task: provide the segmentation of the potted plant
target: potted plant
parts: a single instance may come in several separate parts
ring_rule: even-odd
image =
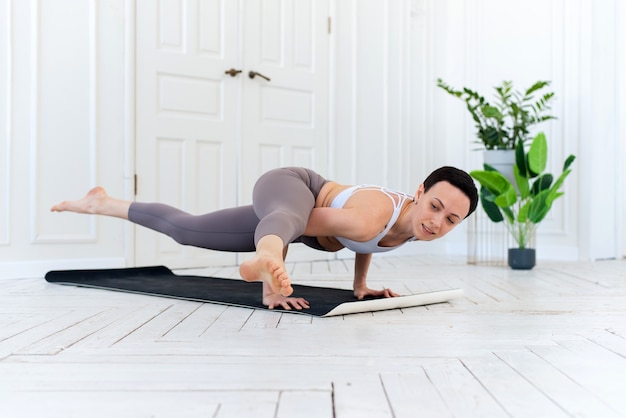
[[[476,142],[484,146],[483,161],[503,172],[508,179],[514,183],[512,169],[515,159],[515,150],[519,143],[526,144],[531,138],[529,130],[532,126],[551,119],[556,119],[549,112],[551,102],[554,98],[554,92],[544,90],[550,86],[550,81],[538,81],[523,92],[513,89],[512,81],[504,81],[499,85],[494,87],[495,91],[495,101],[493,105],[486,100],[484,96],[473,90],[466,87],[458,90],[445,83],[442,79],[437,79],[437,85],[451,95],[465,101],[467,108],[475,123],[478,140]]]
[[[535,248],[529,248],[529,240],[533,236],[536,227],[545,217],[550,210],[554,201],[564,194],[560,190],[564,181],[571,171],[570,167],[575,159],[575,155],[571,155],[565,160],[562,173],[555,182],[552,174],[544,172],[547,164],[547,142],[544,133],[539,133],[534,138],[527,152],[523,141],[518,141],[515,150],[515,162],[513,170],[517,191],[512,183],[501,173],[488,164],[484,164],[484,170],[474,170],[469,174],[481,184],[480,195],[481,204],[489,218],[494,222],[505,221],[509,231],[517,244],[517,248],[509,249],[508,256],[509,266],[514,269],[533,269],[535,262]]]

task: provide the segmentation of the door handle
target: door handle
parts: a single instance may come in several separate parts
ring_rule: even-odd
[[[231,76],[231,77],[235,77],[238,74],[242,72],[242,70],[237,70],[233,68],[229,69],[230,70],[225,71],[225,74],[227,74]]]
[[[256,75],[264,79],[269,82],[270,81],[272,80],[266,76],[264,76],[264,75],[254,71],[250,71],[249,74],[248,72],[249,78],[254,79]]]

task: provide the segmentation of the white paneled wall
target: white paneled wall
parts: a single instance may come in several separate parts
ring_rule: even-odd
[[[616,257],[622,254],[621,243],[624,234],[620,232],[624,207],[623,173],[620,169],[623,152],[621,147],[625,133],[620,121],[626,97],[619,89],[624,79],[624,34],[619,32],[624,20],[623,7],[619,1],[593,2],[589,0],[503,2],[496,0],[470,0],[466,1],[417,1],[430,11],[432,58],[426,61],[434,73],[431,82],[440,77],[454,86],[468,86],[485,93],[503,80],[512,80],[517,88],[526,88],[539,79],[551,80],[557,99],[553,109],[558,120],[539,126],[537,130],[545,131],[549,139],[549,169],[560,174],[564,158],[571,153],[577,155],[573,173],[565,184],[566,195],[560,199],[538,230],[538,258],[591,259]],[[446,148],[444,153],[452,162],[463,158],[472,168],[482,165],[480,153],[472,152],[474,128],[463,103],[438,90],[434,96],[435,142]]]
[[[578,98],[580,94],[578,83],[580,67],[578,31],[579,2],[529,0],[522,2],[503,2],[495,0],[469,0],[462,2],[449,1],[433,3],[434,15],[433,47],[438,51],[430,62],[433,66],[434,78],[439,78],[456,87],[467,86],[480,92],[489,99],[493,96],[493,87],[505,80],[513,81],[515,89],[524,90],[538,80],[552,80],[551,88],[558,96],[552,111],[559,120],[540,125],[534,131],[545,131],[549,139],[550,171],[560,173],[564,159],[571,153],[579,154]],[[574,171],[566,184],[566,196],[558,201],[538,231],[538,257],[578,259],[578,183],[581,166],[577,160]],[[458,159],[464,156],[470,168],[482,167],[482,155],[475,141],[474,124],[462,102],[437,89],[434,93],[436,133],[437,142],[445,144],[448,155]]]
[[[623,254],[626,228],[623,221],[626,145],[625,120],[626,112],[624,6],[620,0],[535,0],[508,2],[493,0],[333,0],[332,5],[329,154],[330,168],[327,176],[341,182],[373,182],[412,192],[429,171],[446,163],[469,169],[480,166],[481,155],[473,150],[473,126],[463,105],[435,87],[438,76],[456,86],[470,85],[484,92],[505,78],[524,88],[537,79],[550,79],[558,96],[554,111],[559,119],[541,127],[550,136],[550,167],[557,172],[567,153],[579,156],[563,197],[538,232],[539,258],[583,259],[612,257]],[[135,59],[134,40],[135,0],[0,0],[0,276],[35,276],[53,268],[133,265],[133,229],[116,220],[49,213],[48,208],[59,200],[76,197],[95,184],[105,184],[113,195],[131,197],[134,156]],[[467,230],[461,228],[440,242],[405,246],[404,252],[464,253]]]
[[[60,200],[76,196],[77,192],[83,193],[97,183],[107,184],[113,194],[123,195],[124,136],[125,132],[124,59],[124,1],[30,1],[3,0],[0,4],[2,62],[0,82],[2,91],[0,143],[2,165],[0,172],[0,275],[20,277],[40,275],[48,269],[78,266],[117,266],[125,264],[124,225],[110,220],[50,213],[49,208]]]

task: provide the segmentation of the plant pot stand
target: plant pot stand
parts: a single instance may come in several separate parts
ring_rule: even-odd
[[[519,249],[521,248],[510,248],[508,251],[508,262],[509,266],[513,269],[520,270],[528,270],[532,269],[535,265],[536,259],[536,253],[535,249],[531,248]]]

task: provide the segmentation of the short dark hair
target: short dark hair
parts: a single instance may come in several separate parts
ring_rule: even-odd
[[[424,181],[424,192],[426,192],[438,182],[445,181],[462,191],[470,200],[470,206],[469,211],[465,218],[471,215],[476,209],[478,202],[478,193],[474,182],[470,175],[466,172],[457,168],[449,166],[443,166],[433,171]]]

